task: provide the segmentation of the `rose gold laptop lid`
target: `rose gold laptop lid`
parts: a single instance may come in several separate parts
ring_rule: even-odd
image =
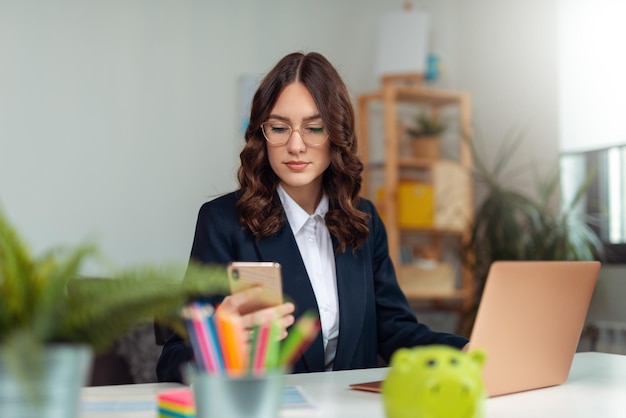
[[[492,264],[484,289],[470,340],[470,347],[484,349],[487,355],[483,376],[488,395],[495,396],[562,384],[567,378],[580,337],[600,268],[600,262],[562,261],[497,261]]]

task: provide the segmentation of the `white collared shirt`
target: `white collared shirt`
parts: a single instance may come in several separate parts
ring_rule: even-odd
[[[278,193],[285,211],[286,216],[295,238],[318,304],[324,347],[326,370],[332,370],[335,357],[339,330],[339,315],[334,252],[330,234],[325,224],[324,217],[329,207],[328,197],[324,194],[313,215],[310,215],[291,198],[279,184]]]

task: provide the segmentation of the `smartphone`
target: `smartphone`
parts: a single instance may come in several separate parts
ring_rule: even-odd
[[[278,305],[283,303],[281,264],[275,262],[232,262],[228,264],[227,269],[231,293],[236,293],[249,288],[257,286],[261,287],[262,291],[258,298],[240,307],[240,313],[244,314],[256,311],[261,309]]]

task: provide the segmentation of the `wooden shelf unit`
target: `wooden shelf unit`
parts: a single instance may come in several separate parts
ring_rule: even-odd
[[[404,170],[431,170],[438,160],[401,156],[399,147],[401,134],[398,121],[398,104],[411,104],[428,107],[435,113],[440,112],[444,107],[453,106],[457,108],[459,132],[458,136],[459,150],[457,163],[469,173],[472,166],[471,150],[462,136],[471,134],[471,105],[469,96],[466,92],[451,91],[432,88],[421,84],[400,84],[384,80],[380,91],[358,96],[358,125],[359,153],[365,167],[363,174],[362,195],[376,201],[372,196],[371,176],[374,171],[382,171],[383,198],[379,208],[384,214],[388,237],[390,255],[397,271],[400,267],[399,256],[403,234],[422,234],[430,237],[434,247],[441,245],[441,237],[447,235],[458,236],[463,244],[469,241],[473,210],[471,175],[464,176],[463,185],[468,192],[465,199],[466,213],[469,217],[463,229],[450,229],[433,227],[423,228],[401,228],[398,224],[398,186],[400,179],[400,173]],[[474,277],[467,263],[460,263],[461,269],[459,286],[447,293],[431,293],[423,289],[413,289],[410,283],[400,283],[402,288],[410,302],[429,303],[436,307],[452,305],[452,309],[463,311],[471,307],[474,290]],[[384,132],[384,159],[382,163],[370,163],[370,105],[374,102],[382,103]],[[434,248],[437,254],[441,254],[441,248]]]

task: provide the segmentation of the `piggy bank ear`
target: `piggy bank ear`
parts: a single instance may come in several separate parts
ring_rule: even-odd
[[[484,365],[486,358],[486,354],[483,350],[477,349],[476,350],[472,350],[467,353],[471,361],[472,361],[481,367]]]
[[[402,348],[395,351],[391,359],[391,367],[392,367],[402,373],[410,371],[412,362],[414,355],[408,348]]]

